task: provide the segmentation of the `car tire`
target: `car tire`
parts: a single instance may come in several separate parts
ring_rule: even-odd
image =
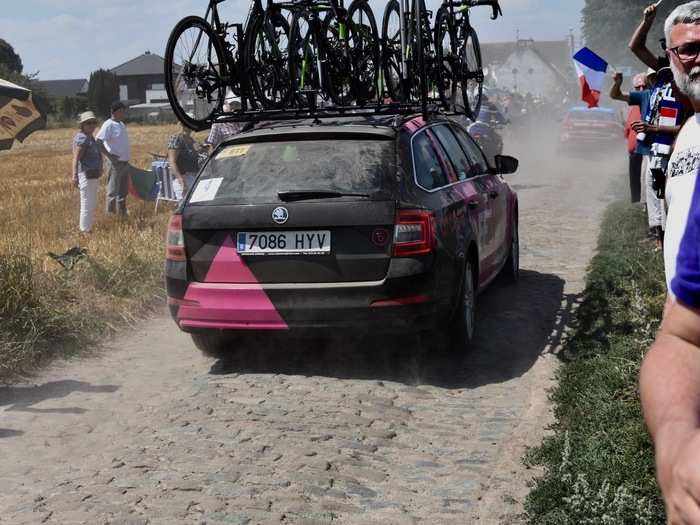
[[[466,351],[472,343],[475,332],[476,318],[475,314],[476,310],[476,292],[477,272],[474,263],[469,259],[466,260],[464,272],[464,280],[459,301],[459,305],[451,327],[451,342],[450,349],[454,352],[460,354]]]
[[[226,340],[222,335],[209,333],[194,333],[190,335],[194,344],[205,356],[217,359],[224,359],[232,355],[230,340]]]
[[[511,229],[512,234],[511,239],[511,244],[509,250],[509,254],[505,264],[501,272],[501,276],[503,280],[510,283],[514,283],[518,282],[520,274],[520,261],[519,230],[517,217],[514,217],[512,222]]]

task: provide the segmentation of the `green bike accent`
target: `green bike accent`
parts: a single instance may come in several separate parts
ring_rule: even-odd
[[[276,37],[271,40],[272,47],[271,45],[271,49],[273,56],[279,57],[281,55],[281,51],[280,49]],[[262,28],[261,27],[260,34],[261,38],[264,37],[264,32]]]
[[[346,41],[348,38],[348,28],[346,24],[340,21],[339,26],[339,37],[340,41]]]
[[[300,86],[303,89],[305,85],[305,78],[308,66],[308,45],[307,45],[304,50],[304,57],[302,61],[302,70]]]

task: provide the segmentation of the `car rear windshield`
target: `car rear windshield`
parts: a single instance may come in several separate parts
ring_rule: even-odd
[[[189,204],[240,204],[279,202],[278,193],[288,191],[327,191],[368,195],[373,198],[385,194],[389,189],[395,167],[395,150],[394,141],[379,137],[371,140],[361,139],[307,140],[264,142],[230,145],[219,151],[205,167],[190,198]]]
[[[593,111],[578,111],[570,113],[570,119],[580,121],[589,121],[610,122],[614,122],[616,118],[614,113],[601,112]]]

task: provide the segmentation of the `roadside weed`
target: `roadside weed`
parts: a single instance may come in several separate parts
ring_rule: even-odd
[[[527,519],[534,524],[580,524],[631,525],[664,523],[663,506],[654,476],[653,449],[643,422],[638,390],[638,373],[644,354],[653,340],[661,317],[665,295],[662,258],[646,239],[646,220],[640,208],[625,204],[614,204],[607,211],[601,230],[597,253],[590,265],[586,286],[573,328],[564,346],[558,384],[551,394],[556,418],[552,434],[538,447],[529,451],[525,463],[543,468],[544,474],[537,481],[526,502]]]

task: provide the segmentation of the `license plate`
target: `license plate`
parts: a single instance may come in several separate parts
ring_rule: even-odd
[[[237,238],[237,252],[241,255],[322,255],[331,253],[331,231],[286,231],[284,232],[239,232]]]

